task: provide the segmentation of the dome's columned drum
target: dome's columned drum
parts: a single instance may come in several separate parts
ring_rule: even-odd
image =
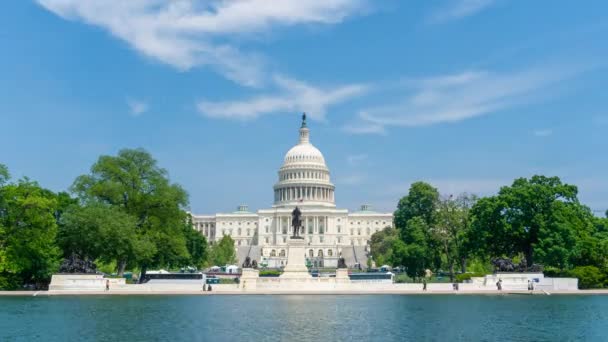
[[[278,173],[279,177],[278,181],[274,186],[274,207],[291,206],[314,206],[335,207],[334,193],[335,187],[330,181],[330,172],[326,165],[325,160],[321,152],[314,146],[310,143],[309,132],[306,123],[306,115],[304,114],[302,118],[302,124],[300,130],[299,142],[286,153],[283,164]]]

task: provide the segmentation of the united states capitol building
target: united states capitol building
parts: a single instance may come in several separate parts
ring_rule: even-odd
[[[369,205],[362,205],[359,211],[351,212],[347,209],[337,209],[335,202],[335,187],[330,178],[330,172],[323,155],[310,141],[310,133],[304,114],[299,132],[299,142],[286,153],[278,174],[278,181],[273,185],[274,203],[271,208],[250,212],[247,206],[242,205],[234,212],[211,215],[192,215],[194,228],[205,236],[209,242],[215,243],[225,235],[230,235],[235,242],[239,264],[248,256],[263,266],[272,267],[280,267],[285,265],[287,260],[287,241],[292,232],[291,225],[291,212],[297,206],[302,212],[302,226],[300,234],[306,240],[306,260],[309,265],[317,267],[336,267],[340,256],[344,257],[348,266],[352,267],[358,264],[365,268],[368,259],[369,243],[372,234],[386,227],[393,225],[391,213],[374,212]]]

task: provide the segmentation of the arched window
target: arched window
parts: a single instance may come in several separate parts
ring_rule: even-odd
[[[329,257],[333,256],[333,251],[330,249],[328,249],[327,253]]]
[[[312,258],[314,257],[314,253],[313,249],[310,249],[309,252],[309,257]]]
[[[286,253],[284,249],[283,249],[279,251],[281,252],[280,253],[279,256],[281,257],[285,257]]]
[[[238,246],[241,246],[241,240],[238,240]]]
[[[320,257],[323,257],[323,250],[321,249],[318,250],[318,255],[316,256]]]
[[[276,257],[276,250],[273,249],[270,254],[271,257]]]

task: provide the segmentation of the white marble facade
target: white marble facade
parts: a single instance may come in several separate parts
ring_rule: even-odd
[[[310,143],[309,131],[304,116],[299,133],[299,142],[287,152],[278,174],[278,182],[273,186],[274,194],[274,206],[251,213],[245,205],[240,205],[236,212],[211,215],[192,215],[195,229],[203,234],[212,243],[216,242],[224,235],[229,235],[234,239],[236,248],[243,251],[269,267],[277,267],[285,265],[287,256],[287,240],[292,233],[291,222],[291,213],[295,206],[299,207],[302,213],[303,227],[300,235],[305,238],[307,259],[326,267],[334,267],[343,250],[347,249],[350,256],[354,250],[366,251],[372,234],[386,227],[393,225],[391,213],[374,212],[368,205],[361,206],[360,210],[353,212],[336,208],[334,192],[335,188],[330,179],[330,173],[321,152]],[[251,250],[256,250],[252,255]]]

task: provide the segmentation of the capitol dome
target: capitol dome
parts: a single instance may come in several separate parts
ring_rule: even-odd
[[[279,170],[279,180],[274,187],[275,201],[274,199],[275,206],[291,206],[295,205],[302,206],[310,205],[335,207],[334,196],[334,186],[330,181],[330,172],[326,165],[323,155],[315,146],[310,143],[309,132],[306,123],[306,115],[304,114],[302,118],[302,124],[299,131],[299,142],[286,153],[283,164]]]

